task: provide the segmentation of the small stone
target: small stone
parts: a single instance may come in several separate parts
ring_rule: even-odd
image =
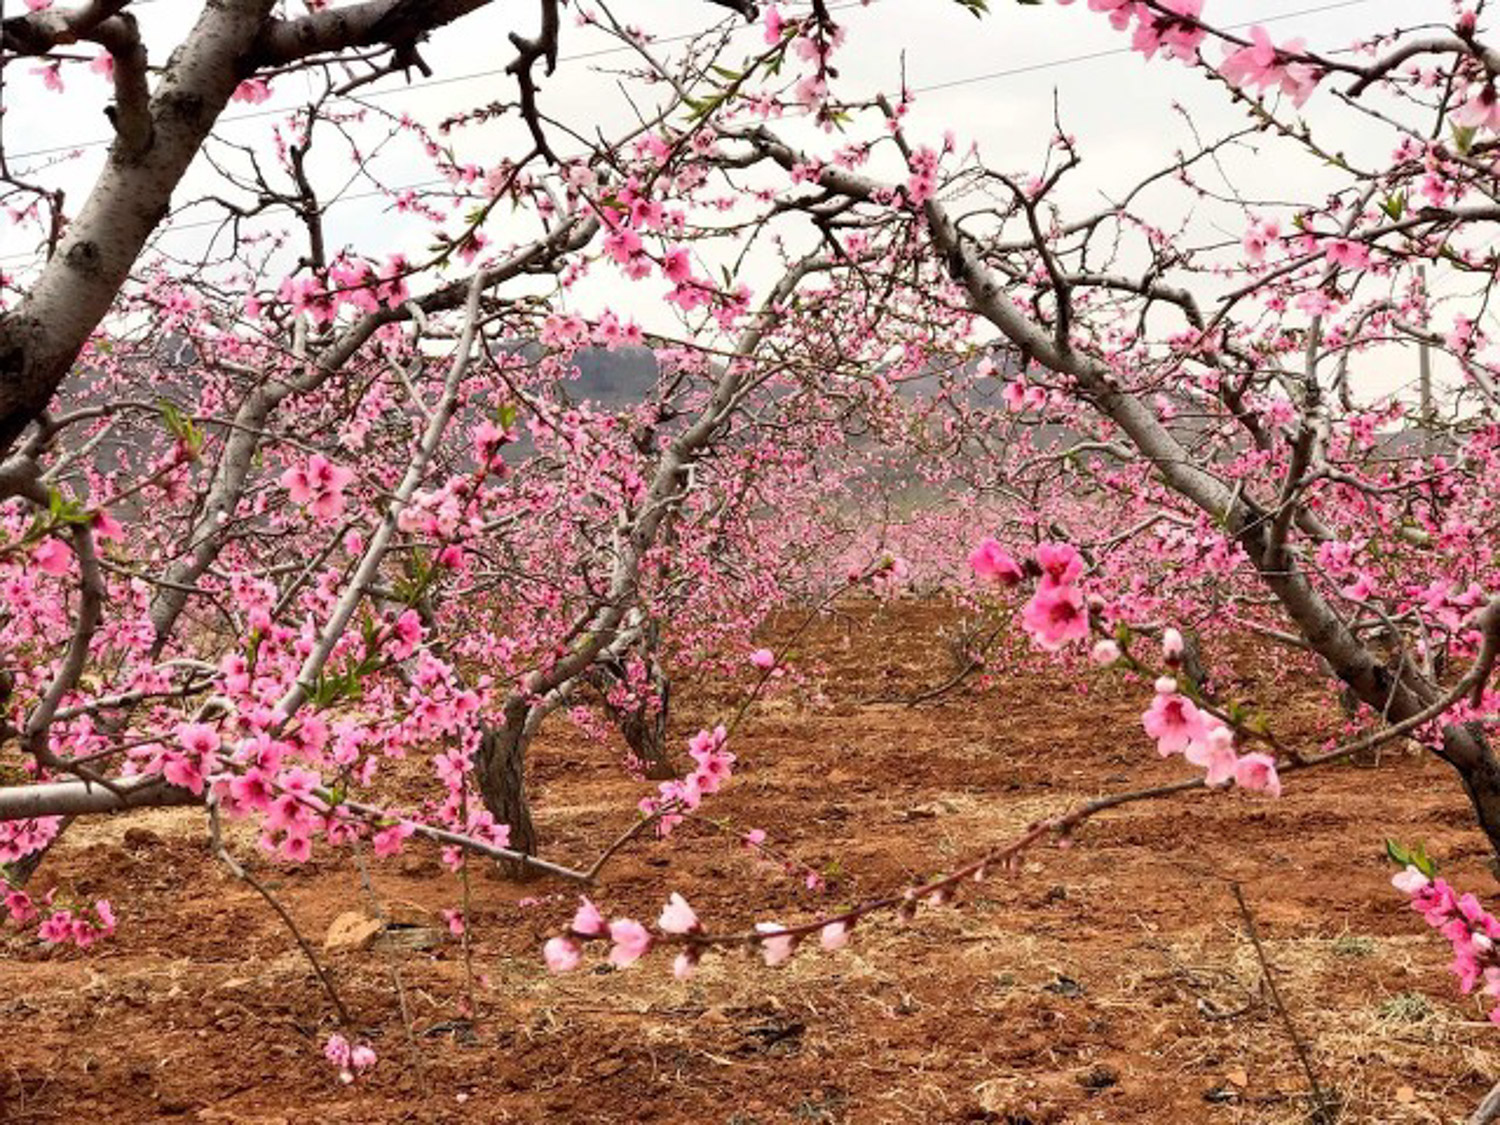
[[[323,947],[326,952],[359,951],[369,948],[384,926],[379,920],[370,918],[358,912],[347,912],[337,916],[330,925],[325,938]]]

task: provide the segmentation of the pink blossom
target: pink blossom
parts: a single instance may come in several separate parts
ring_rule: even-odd
[[[609,923],[609,934],[612,944],[609,956],[610,963],[620,968],[629,966],[641,957],[649,948],[652,940],[649,931],[639,923],[631,919],[621,918]]]
[[[373,838],[372,843],[374,854],[379,857],[388,857],[399,853],[405,840],[415,833],[415,827],[405,821],[378,831]]]
[[[767,8],[765,16],[764,41],[768,46],[775,46],[781,41],[786,27],[782,15],[774,4]]]
[[[211,755],[219,749],[221,742],[219,734],[212,725],[200,723],[184,723],[176,727],[176,736],[178,743],[187,753],[200,757]]]
[[[578,968],[582,961],[581,951],[577,943],[566,937],[559,936],[549,939],[543,946],[544,959],[549,971],[556,974],[570,972]]]
[[[1164,692],[1160,683],[1150,708],[1142,716],[1142,724],[1147,734],[1157,740],[1159,754],[1164,757],[1185,751],[1192,742],[1203,740],[1206,732],[1203,716],[1191,701],[1176,692],[1174,681],[1165,680],[1173,686]]]
[[[323,1052],[326,1059],[332,1064],[337,1067],[343,1068],[348,1066],[350,1061],[350,1045],[344,1036],[336,1033],[329,1036],[325,1044]]]
[[[838,921],[825,924],[820,930],[820,943],[823,949],[830,952],[844,948],[848,944],[850,936],[850,928],[847,922]]]
[[[252,104],[258,104],[267,101],[271,96],[269,84],[266,80],[258,78],[251,78],[243,81],[237,86],[231,97],[231,101],[240,101]]]
[[[1191,743],[1184,752],[1185,759],[1191,763],[1206,768],[1205,783],[1211,787],[1219,787],[1234,780],[1238,761],[1234,748],[1234,733],[1227,727],[1217,723],[1207,730],[1202,738]]]
[[[1402,871],[1393,876],[1391,882],[1399,890],[1409,895],[1414,894],[1430,885],[1430,879],[1419,869],[1413,865],[1407,865]]]
[[[1056,651],[1072,641],[1086,639],[1089,633],[1089,620],[1086,602],[1083,596],[1075,587],[1063,585],[1051,585],[1044,582],[1023,609],[1022,624],[1038,645],[1050,651]]]
[[[690,979],[696,971],[700,958],[698,951],[694,949],[685,949],[678,954],[674,960],[673,967],[673,972],[676,979],[684,981]]]
[[[595,905],[586,896],[580,896],[581,903],[576,912],[570,926],[571,932],[583,937],[593,937],[602,936],[606,930],[606,925],[601,914]]]
[[[1236,764],[1234,776],[1236,784],[1242,788],[1265,792],[1273,797],[1279,797],[1281,793],[1281,786],[1274,759],[1265,753],[1253,753],[1242,756]]]
[[[969,564],[976,575],[983,579],[993,580],[1007,586],[1017,585],[1024,579],[1024,571],[993,537],[985,537],[969,555]]]
[[[1121,658],[1122,654],[1120,647],[1115,641],[1108,639],[1102,639],[1094,645],[1091,651],[1091,658],[1093,662],[1102,666],[1107,666],[1113,664]]]
[[[769,670],[776,666],[776,659],[774,654],[769,648],[758,648],[751,653],[749,659],[751,664],[755,667],[762,670]]]
[[[1163,655],[1168,664],[1173,664],[1181,660],[1184,650],[1184,640],[1182,634],[1176,629],[1170,627],[1164,630],[1162,637],[1162,645]]]
[[[9,918],[20,926],[38,917],[38,912],[30,897],[21,889],[8,889],[4,895],[3,902]]]
[[[1462,128],[1485,129],[1492,131],[1500,131],[1500,100],[1492,83],[1486,81],[1465,103],[1451,114],[1453,122]]]
[[[308,504],[314,515],[324,520],[336,519],[342,512],[345,505],[344,489],[354,478],[353,472],[331,462],[321,454],[313,454],[303,466],[295,466],[286,470],[279,479],[294,503]]]
[[[787,962],[794,952],[796,939],[792,936],[780,937],[765,936],[759,942],[765,964],[769,967],[777,967]],[[755,924],[756,931],[764,935],[781,934],[785,929],[782,925],[772,922],[760,922]]]
[[[36,564],[43,572],[54,575],[65,575],[71,566],[72,552],[61,540],[54,537],[46,537],[33,550],[32,557]]]
[[[662,259],[662,272],[674,284],[679,285],[688,280],[691,275],[691,263],[688,251],[681,247],[676,247],[667,252]]]
[[[688,934],[701,929],[701,925],[695,913],[680,893],[673,892],[658,921],[659,928],[664,932],[674,934]]]
[[[1082,574],[1085,562],[1072,544],[1047,541],[1038,545],[1035,554],[1036,562],[1041,569],[1043,585],[1065,586],[1072,585]]]

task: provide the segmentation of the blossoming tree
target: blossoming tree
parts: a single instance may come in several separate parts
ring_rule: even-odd
[[[865,548],[808,494],[844,494],[859,471],[880,479],[872,444],[913,457],[972,549],[965,581],[1025,591],[1013,626],[1044,653],[1080,653],[1140,678],[1143,744],[1194,766],[1179,784],[1103,798],[1049,818],[957,869],[825,918],[713,934],[676,893],[652,927],[585,903],[543,953],[553,970],[575,969],[595,941],[622,967],[667,944],[683,977],[715,946],[749,944],[780,965],[809,937],[838,950],[864,917],[886,909],[906,917],[1119,803],[1232,785],[1274,797],[1296,772],[1408,735],[1453,766],[1492,845],[1500,852],[1500,761],[1490,743],[1500,612],[1494,589],[1497,368],[1483,323],[1495,271],[1497,62],[1475,13],[1337,53],[1216,27],[1201,0],[1089,0],[1148,57],[1160,56],[1244,110],[1243,130],[1191,143],[1169,167],[1085,214],[1064,205],[1082,150],[1061,125],[1039,167],[998,169],[954,139],[914,136],[908,95],[841,101],[836,61],[849,46],[827,3],[768,8],[752,55],[731,58],[726,34],[694,41],[672,58],[601,5],[581,16],[632,52],[631,79],[660,98],[633,129],[560,158],[533,73],[556,60],[560,6],[541,0],[537,37],[513,36],[516,103],[453,118],[454,133],[511,110],[525,122],[525,151],[480,167],[408,119],[346,121],[334,93],[424,63],[422,36],[486,5],[375,0],[283,17],[267,2],[212,4],[154,79],[126,4],[42,5],[4,22],[4,50],[47,60],[60,45],[88,40],[108,52],[116,137],[100,178],[78,215],[26,180],[5,187],[48,251],[0,318],[0,579],[7,593],[0,661],[0,735],[23,756],[28,783],[0,786],[0,861],[15,862],[6,910],[51,940],[94,941],[114,925],[111,906],[40,909],[19,878],[72,816],[170,802],[251,819],[266,852],[289,861],[364,838],[385,855],[413,837],[589,884],[619,841],[587,869],[540,859],[524,791],[525,752],[540,722],[594,684],[639,718],[663,621],[705,661],[724,648],[769,680],[781,659],[748,641],[757,614],[808,565]],[[220,210],[234,249],[184,274],[145,247],[231,98],[260,102],[286,68],[319,68],[327,87],[275,134],[274,156],[222,174],[257,203]],[[379,189],[436,231],[427,254],[378,258],[329,243],[308,154],[330,144],[360,167],[354,124],[414,140],[445,186],[427,195]],[[1332,708],[1324,747],[1288,746],[1267,701],[1238,699],[1193,654],[1240,633],[1283,647],[1360,707],[1352,731]],[[1463,984],[1500,988],[1491,917],[1410,857],[1398,885],[1456,947]],[[669,828],[724,783],[734,763],[729,722],[691,739],[691,767],[647,798],[633,832]],[[619,411],[571,401],[565,389],[584,350],[647,346],[656,354],[650,392]],[[1395,346],[1443,352],[1460,378],[1441,404],[1369,392],[1359,375]],[[1264,198],[1214,178],[1250,145],[1338,181],[1317,199]],[[588,275],[658,286],[681,331],[648,336],[615,309],[570,306]],[[363,799],[386,757],[431,751],[434,791],[390,807]],[[932,562],[913,536],[910,560],[877,549],[832,583],[884,588]],[[1228,243],[1207,224],[1168,229],[1151,208],[1170,192],[1236,227]],[[1299,111],[1320,104],[1375,139],[1348,155]],[[366,1045],[334,1039],[327,1057],[351,1077],[373,1062]],[[261,208],[293,217],[276,241],[240,229]],[[502,207],[521,216],[500,239],[489,219]]]

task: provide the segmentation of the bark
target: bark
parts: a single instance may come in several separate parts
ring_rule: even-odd
[[[0,317],[0,459],[47,405],[93,331],[109,309],[145,243],[168,213],[171,196],[244,74],[243,64],[272,6],[272,0],[229,0],[204,6],[197,23],[169,61],[146,111],[150,117],[149,137],[143,145],[137,130],[117,136],[98,180],[31,289],[14,310]]]
[[[500,725],[483,724],[480,744],[478,782],[486,807],[498,822],[510,827],[509,847],[531,856],[537,852],[538,840],[525,789],[525,757],[532,735],[527,729],[528,709],[522,701],[507,704]],[[520,864],[504,864],[512,878],[525,879],[532,877],[532,872]]]
[[[649,780],[666,780],[679,776],[674,758],[668,746],[667,731],[669,716],[670,681],[661,666],[654,649],[648,642],[648,650],[643,657],[647,661],[650,690],[646,698],[624,707],[613,705],[608,697],[612,682],[623,677],[613,669],[605,669],[598,686],[606,713],[618,729]]]
[[[1496,855],[1500,860],[1500,762],[1488,740],[1476,724],[1452,724],[1444,727],[1442,747],[1439,753],[1459,774],[1480,826],[1485,833]]]

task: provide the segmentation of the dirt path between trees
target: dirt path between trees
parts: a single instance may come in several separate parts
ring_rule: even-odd
[[[381,1061],[357,1087],[341,1087],[318,1049],[335,1024],[327,1002],[281,924],[255,895],[208,859],[199,815],[185,809],[90,825],[68,836],[36,881],[116,903],[120,933],[91,953],[44,950],[8,934],[0,942],[0,1122],[180,1122],[264,1124],[315,1122],[1002,1122],[1305,1123],[1306,1084],[1243,929],[1227,880],[1242,882],[1286,1003],[1351,1122],[1451,1122],[1470,1110],[1500,1072],[1500,1032],[1452,988],[1445,948],[1389,885],[1383,838],[1423,839],[1454,880],[1487,896],[1496,888],[1458,783],[1442,764],[1398,751],[1374,766],[1340,767],[1291,778],[1279,803],[1228,793],[1130,807],[1088,826],[1073,848],[1035,851],[1015,877],[993,877],[953,907],[863,926],[840,955],[807,948],[779,971],[737,955],[708,957],[694,981],[679,984],[659,954],[622,973],[595,966],[559,979],[544,972],[538,948],[572,914],[573,894],[553,883],[511,884],[487,872],[473,878],[474,1014],[466,1013],[466,966],[438,911],[459,905],[460,885],[423,846],[373,866],[377,892],[407,941],[328,955],[340,990]],[[597,897],[607,911],[654,919],[669,890],[680,890],[713,928],[798,919],[941,870],[1079,798],[1184,776],[1182,762],[1160,762],[1138,724],[1150,690],[1091,672],[1086,697],[1053,667],[969,683],[920,709],[892,701],[943,681],[954,669],[938,632],[955,614],[939,604],[857,605],[813,629],[798,663],[806,679],[785,685],[736,736],[737,776],[705,809],[828,874],[827,890],[812,890],[704,825],[625,852]],[[645,787],[559,719],[535,751],[538,820],[552,856],[584,860],[626,825]],[[368,908],[351,859],[322,848],[306,866],[258,868],[318,944],[337,915]],[[1239,662],[1242,692],[1277,703],[1276,730],[1308,732],[1318,701]],[[679,683],[674,727],[684,736],[728,709],[733,685]],[[391,981],[399,966],[418,1051],[408,1045]]]

